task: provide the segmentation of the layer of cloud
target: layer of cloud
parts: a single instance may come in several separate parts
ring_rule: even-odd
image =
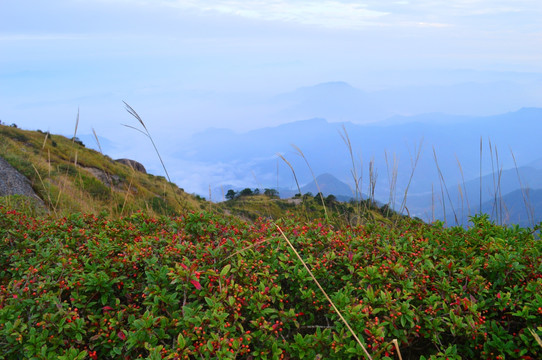
[[[536,21],[536,14],[542,14],[542,3],[537,0],[519,0],[512,2],[504,0],[457,0],[443,1],[439,0],[393,1],[368,0],[358,1],[330,0],[318,1],[296,0],[247,1],[233,0],[210,0],[206,1],[190,0],[163,0],[160,4],[185,10],[188,9],[230,15],[250,19],[272,21],[278,21],[308,25],[314,25],[332,28],[356,30],[376,25],[383,26],[422,26],[441,27],[461,24],[462,19],[469,17],[480,17],[508,15],[512,14],[525,16],[527,23]]]
[[[236,28],[239,24],[229,22],[233,19],[263,23],[276,22],[293,25],[306,25],[331,29],[351,30],[370,29],[375,26],[400,28],[409,27],[486,27],[503,32],[517,32],[523,29],[533,32],[541,32],[542,1],[536,0],[453,0],[402,0],[392,1],[370,0],[323,0],[319,1],[299,0],[204,0],[82,0],[78,1],[54,0],[47,2],[30,0],[23,3],[13,2],[2,4],[0,14],[0,33],[4,38],[8,34],[25,34],[38,32],[51,34],[43,37],[48,39],[64,32],[82,33],[137,32],[143,31],[148,33],[173,31],[188,28],[196,24],[195,18],[208,15],[212,21],[198,31],[203,34],[213,31],[213,22],[218,22],[218,27]]]
[[[388,14],[387,12],[368,9],[363,3],[347,3],[333,0],[315,1],[285,1],[281,0],[269,1],[259,1],[215,0],[202,2],[195,0],[166,1],[165,4],[170,6],[180,8],[196,9],[202,11],[219,13],[257,20],[276,21],[281,21],[307,25],[316,25],[333,28],[353,29],[360,28],[374,20]]]

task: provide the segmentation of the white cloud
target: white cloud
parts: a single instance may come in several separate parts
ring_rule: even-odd
[[[538,0],[516,0],[512,2],[508,0],[418,0],[414,1],[406,0],[385,1],[381,0],[322,0],[316,1],[300,0],[154,0],[116,0],[125,4],[144,6],[154,9],[161,7],[178,9],[182,14],[193,13],[194,15],[203,14],[215,14],[251,20],[307,25],[334,29],[357,30],[375,26],[403,28],[408,27],[459,27],[468,25],[471,17],[500,17],[512,15],[522,18],[513,20],[521,25],[538,23],[537,14],[542,14],[542,2]],[[486,20],[478,20],[477,25],[483,27]],[[502,24],[502,18],[496,22]]]
[[[314,1],[287,1],[283,0],[265,1],[214,0],[207,1],[187,0],[174,0],[161,2],[165,5],[183,9],[189,9],[231,15],[257,20],[278,21],[308,25],[316,25],[330,28],[353,29],[360,28],[389,13],[383,11],[372,10],[362,3],[347,3],[334,0]]]
[[[443,28],[451,26],[450,24],[440,23],[433,23],[423,22],[419,22],[415,24],[420,27],[433,28]]]

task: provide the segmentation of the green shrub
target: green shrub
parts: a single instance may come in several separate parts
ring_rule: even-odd
[[[19,212],[28,216],[37,217],[45,215],[47,212],[46,208],[36,199],[31,197],[20,195],[10,195],[8,196],[0,196],[0,206],[2,206],[10,208],[15,209]]]
[[[152,218],[140,213],[116,220],[107,220],[105,215],[73,215],[57,220],[37,220],[0,205],[0,351],[5,359],[19,359],[22,353],[29,358],[169,358],[297,358],[361,359],[364,353],[272,223],[261,218],[252,223],[203,213],[193,213],[177,218]],[[394,359],[398,357],[392,341],[397,339],[403,359],[514,359],[541,358],[542,349],[531,332],[542,335],[542,243],[532,236],[530,229],[500,227],[488,221],[486,217],[474,217],[471,229],[446,228],[405,220],[392,229],[375,223],[354,227],[334,228],[318,220],[307,222],[292,217],[277,222],[374,359]]]
[[[24,134],[23,130],[18,130],[16,124],[11,124],[13,125],[9,127],[5,126],[1,126],[0,129],[0,134],[4,135],[17,141],[27,143],[30,139],[30,138]]]
[[[174,208],[166,202],[163,198],[157,196],[152,198],[149,201],[150,206],[155,213],[159,214],[168,215],[172,215],[176,212]]]
[[[74,164],[70,163],[61,163],[56,166],[57,172],[58,174],[67,175],[72,177],[76,177],[78,174],[78,170],[76,166]]]
[[[76,183],[79,187],[81,189],[88,193],[94,198],[98,200],[108,200],[111,195],[111,189],[100,181],[92,176],[87,176],[82,174],[76,179]]]

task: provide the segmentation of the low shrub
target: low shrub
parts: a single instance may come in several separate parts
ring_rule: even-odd
[[[152,218],[140,213],[117,220],[108,220],[106,215],[73,215],[57,220],[32,218],[0,205],[0,350],[5,358],[18,359],[22,353],[29,358],[113,358],[134,359],[140,356],[154,358],[242,358],[246,359],[297,358],[354,359],[363,358],[364,354],[272,223],[261,219],[251,223],[204,213],[193,213],[177,218]],[[542,357],[542,349],[531,332],[542,334],[542,243],[527,229],[498,227],[483,216],[475,217],[471,228],[446,228],[405,220],[390,228],[377,223],[338,229],[317,221],[304,222],[292,217],[276,222],[299,252],[374,359],[394,359],[398,356],[392,341],[397,340],[403,359],[493,359],[500,358],[535,359]]]

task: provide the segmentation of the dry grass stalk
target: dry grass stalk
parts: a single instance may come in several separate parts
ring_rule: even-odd
[[[172,186],[174,197],[178,204],[183,208],[183,205],[177,195],[177,193],[174,187],[166,167],[155,143],[149,131],[144,122],[137,112],[128,104],[124,100],[123,102],[128,113],[134,117],[141,125],[145,131],[143,131],[135,127],[128,125],[123,124],[124,126],[135,130],[139,132],[148,137],[151,142],[160,161],[166,175],[168,181]]]
[[[492,214],[495,214],[497,224],[503,224],[503,205],[501,187],[502,167],[499,166],[499,159],[498,150],[496,146],[492,146],[490,139],[489,142],[490,150],[492,169],[492,173],[494,185],[493,199],[494,199],[492,210]],[[495,154],[495,160],[493,157],[493,150]],[[496,166],[497,172],[494,170]]]
[[[65,176],[61,177],[61,187],[59,187],[59,191],[55,202],[54,208],[56,209],[58,206],[60,202],[61,195],[66,186],[68,179],[68,170],[66,170]]]
[[[125,207],[127,203],[129,197],[131,193],[132,184],[135,176],[136,175],[136,171],[133,166],[131,162],[129,162],[128,165],[130,168],[132,172],[132,176],[130,177],[130,181],[125,194],[122,207],[121,206],[120,216],[123,216]]]
[[[295,182],[298,189],[298,193],[302,196],[298,180],[294,169],[290,162],[281,154],[277,152],[277,156],[281,158],[289,167],[291,170],[294,177]]]
[[[101,144],[94,128],[92,128],[92,131],[96,142],[98,146],[99,151],[103,156],[103,153],[102,149]]]
[[[499,168],[498,179],[498,183],[497,181],[498,186],[497,190],[498,194],[498,196],[499,214],[501,222],[501,225],[505,223],[504,216],[506,214],[508,218],[508,211],[505,204],[503,200],[501,184],[503,168],[502,165]]]
[[[289,246],[293,251],[297,257],[301,262],[315,283],[343,322],[346,326],[357,342],[360,345],[368,359],[372,360],[372,358],[361,341],[338,309],[311,271],[300,255],[284,233],[280,227],[277,224],[276,226],[278,230]]]
[[[432,211],[432,221],[434,224],[435,220],[435,206],[434,189],[434,185],[432,182],[431,187],[431,197],[432,203],[431,207]]]
[[[132,166],[132,175],[130,179],[130,182],[126,191],[126,193],[124,197],[123,204],[120,212],[120,216],[123,216],[124,210],[127,202],[130,195],[132,185],[135,173],[135,171]]]
[[[143,134],[149,138],[158,156],[166,175],[169,182],[171,182],[171,178],[170,177],[160,154],[154,141],[141,117],[138,114],[130,105],[123,101],[125,105],[127,112],[139,121],[139,122],[143,127],[145,131],[143,131],[132,126],[123,124],[125,126],[129,128],[131,128]]]
[[[541,348],[542,346],[542,340],[534,330],[530,328],[528,328],[529,331],[535,339],[535,340],[538,344]]]
[[[375,167],[375,162],[374,158],[372,158],[369,163],[369,191],[368,189],[370,202],[372,204],[376,203],[375,202],[375,194],[376,182],[378,177],[378,173]]]
[[[277,152],[277,156],[279,157],[288,165],[292,172],[298,191],[299,196],[300,194],[301,201],[301,205],[305,214],[305,216],[308,220],[308,215],[307,210],[305,206],[305,201],[303,196],[301,193],[301,191],[297,177],[294,169],[290,162],[281,154]]]
[[[301,150],[300,148],[293,144],[292,145],[292,146],[299,154],[304,160],[308,167],[310,171],[318,191],[319,196],[321,200],[324,211],[324,213],[326,221],[330,221],[329,220],[325,203],[323,196],[315,175],[307,159],[304,154]]]
[[[402,360],[402,357],[399,346],[397,339],[393,339],[392,342],[396,349],[397,353],[399,357],[399,360]]]
[[[212,210],[212,193],[211,186],[209,183],[209,202],[208,200],[209,206],[209,211],[211,214]]]
[[[480,183],[479,188],[479,212],[481,215],[482,211],[482,171],[483,151],[483,139],[484,138],[480,137],[480,150],[479,154],[480,154],[479,174]]]
[[[463,190],[461,186],[462,185],[458,183],[458,202],[461,206],[461,212],[460,214],[461,224],[458,225],[463,225],[463,219],[465,219],[464,206],[465,199],[463,194]]]
[[[65,191],[68,181],[69,168],[66,168],[65,172],[64,177],[62,177],[61,185],[59,187],[59,191],[55,203],[51,203],[56,216],[56,210],[60,202],[61,196],[64,191]],[[78,151],[75,145],[75,141],[77,133],[80,117],[80,109],[78,108],[75,125],[74,134],[72,138],[72,150],[74,150],[74,166],[77,167]],[[48,198],[50,199],[50,194],[48,194]],[[49,163],[50,161],[50,154],[49,156]],[[71,157],[70,160],[71,162]]]
[[[48,139],[49,133],[48,131],[45,135],[44,140],[42,145],[42,149],[40,150],[43,150],[45,148],[47,139]]]
[[[447,188],[446,183],[438,163],[438,160],[434,146],[433,147],[433,153],[435,162],[441,182],[441,193],[442,191],[442,185],[444,188],[453,213],[456,225],[460,224],[459,223],[457,215],[450,196],[449,192]],[[443,198],[442,199],[443,206],[446,206],[444,205],[445,203],[444,194],[442,194]],[[446,217],[445,215],[445,219],[446,221]]]
[[[534,215],[534,210],[531,205],[528,196],[528,191],[522,182],[518,167],[516,160],[515,155],[511,149],[510,150],[513,159],[516,172],[520,186],[524,203],[528,218],[531,225],[533,227],[535,226]]]
[[[411,173],[408,181],[405,190],[401,206],[398,213],[402,213],[406,207],[406,205],[408,194],[409,188],[411,184],[420,156],[422,147],[423,145],[423,137],[422,137],[419,144],[417,151],[416,152],[416,148],[414,149],[416,154],[414,158],[411,154],[410,156],[411,164]]]
[[[342,126],[343,133],[339,132],[341,137],[345,143],[349,152],[352,164],[351,173],[354,181],[355,187],[355,199],[357,203],[361,198],[361,189],[360,185],[361,177],[362,176],[358,177],[356,168],[355,161],[353,154],[352,145],[348,133],[344,124]]]
[[[239,250],[223,259],[218,263],[221,263],[229,259],[234,256],[252,248],[256,246],[261,245],[272,239],[270,238],[267,239],[259,242],[257,242]]]
[[[111,211],[113,208],[113,181],[109,173],[105,168],[104,170],[108,183],[109,183],[110,193],[110,205]],[[104,155],[102,149],[101,144],[94,128],[92,128],[92,131],[96,142],[98,146],[99,151],[102,156]]]
[[[277,181],[276,187],[276,191],[279,192],[279,160],[277,159],[276,175]]]
[[[488,139],[489,152],[491,161],[491,169],[493,181],[493,187],[494,193],[493,195],[494,201],[492,209],[492,216],[495,212],[495,210],[497,199],[497,191],[495,173],[495,168],[493,154],[493,149],[491,141],[491,139]],[[497,224],[498,222],[498,214],[497,216]]]
[[[78,107],[78,112],[77,114],[75,126],[74,133],[72,140],[72,143],[74,143],[76,138],[79,122],[80,116],[80,110]]]
[[[439,177],[440,188],[441,194],[439,201],[440,200],[441,207],[443,208],[443,212],[444,222],[446,226],[447,224],[447,219],[446,204],[444,200],[444,191],[442,181]]]
[[[468,214],[470,217],[471,213],[471,209],[467,191],[464,175],[461,163],[459,160],[456,153],[455,157],[460,171],[460,172],[462,180],[462,184],[465,197],[467,205]]]
[[[491,174],[493,181],[493,190],[492,194],[493,202],[491,213],[491,216],[495,216],[496,222],[502,225],[504,222],[506,210],[507,218],[509,217],[508,211],[503,201],[501,184],[503,168],[500,164],[498,151],[497,147],[492,144],[491,139],[488,139],[488,144],[491,161]],[[481,138],[480,149],[480,214],[482,211],[482,200],[483,196],[482,187],[482,140]]]
[[[74,165],[77,166],[78,151],[76,147],[75,146],[75,142],[78,128],[80,116],[80,111],[78,107],[78,112],[77,114],[75,127],[74,134],[72,140],[72,145],[73,149],[75,149],[74,161]]]
[[[395,153],[393,155],[393,160],[391,174],[390,171],[387,151],[385,151],[385,158],[388,178],[388,182],[390,187],[388,206],[395,210],[396,195],[396,191],[398,172],[398,162],[397,157]]]
[[[502,168],[503,167],[499,168],[499,159],[497,147],[492,145],[490,138],[489,141],[489,149],[490,153],[492,170],[493,186],[493,198],[492,215],[495,214],[497,224],[502,224],[503,222],[502,196],[500,184],[501,182]],[[496,154],[493,157],[493,151]]]
[[[361,154],[360,157],[360,168],[359,177],[356,167],[356,162],[353,153],[352,145],[350,140],[349,135],[344,124],[342,126],[342,132],[339,132],[340,135],[348,149],[350,157],[352,164],[351,174],[354,181],[355,188],[353,192],[355,198],[356,210],[358,218],[362,217],[361,216],[361,212],[362,196],[363,174],[363,162]],[[367,206],[367,204],[364,205]]]
[[[52,204],[52,201],[50,196],[50,192],[48,191],[40,174],[36,167],[35,167],[33,163],[32,166],[37,175],[44,190],[47,194],[49,204],[53,205]],[[57,215],[56,206],[53,206],[53,211],[55,215],[55,218]]]

